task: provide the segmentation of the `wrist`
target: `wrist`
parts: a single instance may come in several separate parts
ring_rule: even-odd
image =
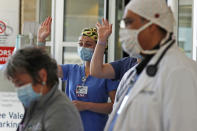
[[[38,41],[37,44],[37,46],[42,47],[46,45],[46,44],[47,43]]]
[[[106,46],[107,42],[108,41],[99,40],[98,39],[97,44]]]
[[[46,41],[45,39],[40,38],[39,37],[37,41],[43,43],[47,42]]]
[[[86,102],[85,106],[86,104],[85,109],[86,110],[90,110],[91,107],[91,103],[90,102]]]

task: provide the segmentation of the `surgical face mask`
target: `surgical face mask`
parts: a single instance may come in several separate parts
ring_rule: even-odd
[[[27,84],[19,88],[15,88],[17,89],[17,94],[19,99],[23,104],[25,108],[26,106],[26,108],[30,106],[31,102],[32,102],[40,98],[41,97],[41,93],[37,93],[33,90],[31,82],[30,84]]]
[[[145,53],[143,54],[148,54],[155,53],[151,51],[147,51],[143,50],[139,42],[138,37],[139,33],[145,29],[153,23],[151,22],[150,22],[146,24],[139,29],[120,29],[119,36],[120,34],[120,42],[122,43],[122,47],[124,51],[128,53],[131,56],[129,57],[133,57],[138,58],[140,54],[140,52]]]
[[[78,54],[83,61],[91,61],[91,59],[93,55],[94,50],[90,48],[80,47],[78,47]]]

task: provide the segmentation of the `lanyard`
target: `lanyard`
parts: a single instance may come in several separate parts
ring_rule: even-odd
[[[84,75],[81,80],[82,80],[82,86],[84,86],[87,79],[86,75],[85,77]]]
[[[116,97],[117,97],[116,101],[118,102],[121,96],[126,95],[125,93],[128,92],[129,92],[129,91],[133,86],[135,82],[137,79],[137,73],[136,69],[132,71],[131,71],[125,79],[128,80],[120,87],[122,87],[120,91],[119,89],[119,91]]]

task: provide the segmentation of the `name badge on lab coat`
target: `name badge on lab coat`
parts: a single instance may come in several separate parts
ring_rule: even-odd
[[[76,89],[76,93],[77,97],[86,97],[88,92],[88,86],[82,86],[78,85]]]

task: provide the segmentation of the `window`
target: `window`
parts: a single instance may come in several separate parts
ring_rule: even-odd
[[[188,57],[192,58],[193,41],[192,22],[192,2],[194,1],[190,0],[185,1],[181,0],[179,1],[178,18],[178,39],[179,47],[182,48],[185,53]]]
[[[94,27],[95,27],[96,23],[103,18],[104,14],[104,0],[79,0],[65,0],[64,3],[64,13],[63,32],[63,42],[64,40],[63,47],[63,63],[66,64],[81,64],[82,62],[80,59],[80,58],[77,53],[77,46],[78,46],[77,42],[83,28]]]

